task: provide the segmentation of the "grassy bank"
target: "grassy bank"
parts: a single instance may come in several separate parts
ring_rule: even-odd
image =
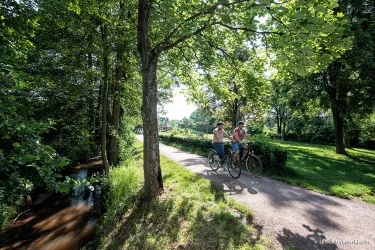
[[[161,161],[165,188],[165,192],[151,203],[139,207],[137,205],[142,183],[142,162],[140,156],[129,166],[123,166],[113,171],[107,182],[114,185],[108,193],[107,211],[101,223],[101,229],[98,235],[100,238],[99,249],[177,249],[181,248],[188,249],[257,249],[272,248],[272,243],[262,238],[256,228],[252,224],[252,213],[246,207],[224,197],[224,193],[208,181],[190,172],[176,163],[162,156]],[[137,143],[139,153],[141,144]]]
[[[265,169],[264,174],[276,179],[284,181],[290,184],[299,186],[322,193],[334,195],[344,198],[358,198],[375,204],[375,151],[363,149],[347,149],[348,156],[335,154],[335,147],[331,146],[267,139],[263,137],[261,139],[266,141],[271,144],[288,150],[288,156],[286,165],[287,171],[281,176],[274,175]],[[207,156],[207,152],[196,148],[174,143],[167,144],[182,150],[203,156]],[[257,140],[256,135],[253,139]]]
[[[335,147],[331,146],[285,141],[273,140],[269,140],[269,142],[288,150],[287,168],[292,169],[293,175],[276,177],[291,184],[296,185],[322,193],[332,194],[340,197],[347,198],[357,197],[369,202],[375,203],[375,151],[363,149],[347,149],[348,156],[335,154]]]

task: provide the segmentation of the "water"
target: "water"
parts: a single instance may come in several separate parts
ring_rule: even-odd
[[[80,249],[90,240],[93,235],[97,221],[100,216],[101,193],[101,189],[98,183],[87,185],[84,181],[81,185],[74,187],[69,196],[57,194],[43,194],[38,197],[49,197],[40,204],[35,204],[30,207],[30,212],[24,214],[11,226],[6,230],[5,235],[6,242],[0,245],[1,250],[19,249],[64,250],[71,250]],[[102,161],[96,161],[71,168],[71,177],[77,179],[87,179],[95,172],[99,171],[101,166]]]

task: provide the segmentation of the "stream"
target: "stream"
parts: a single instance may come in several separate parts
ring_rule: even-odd
[[[74,187],[70,194],[66,195],[47,193],[40,193],[33,196],[33,202],[27,211],[17,218],[15,222],[9,226],[4,233],[5,237],[5,242],[0,243],[0,250],[10,250],[12,249],[29,250],[33,249],[38,250],[79,250],[89,242],[94,234],[96,225],[101,213],[101,186],[98,184],[88,186],[84,185]],[[82,164],[68,169],[68,175],[76,179],[80,178],[87,179],[96,172],[101,172],[103,162],[99,160],[93,160],[86,164]]]

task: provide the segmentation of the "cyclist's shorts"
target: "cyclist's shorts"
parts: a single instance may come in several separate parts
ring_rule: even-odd
[[[240,151],[239,150],[244,148],[244,146],[238,142],[234,142],[233,141],[232,146],[234,152]]]

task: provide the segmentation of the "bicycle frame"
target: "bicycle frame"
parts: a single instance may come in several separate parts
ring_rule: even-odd
[[[250,146],[254,143],[247,143],[248,149],[242,148],[244,149],[240,149],[239,155],[239,159],[241,163],[246,161],[249,157],[250,155],[254,155],[254,151],[256,150]],[[247,153],[245,157],[243,157],[245,151],[247,151]],[[255,148],[255,145],[254,146]]]

